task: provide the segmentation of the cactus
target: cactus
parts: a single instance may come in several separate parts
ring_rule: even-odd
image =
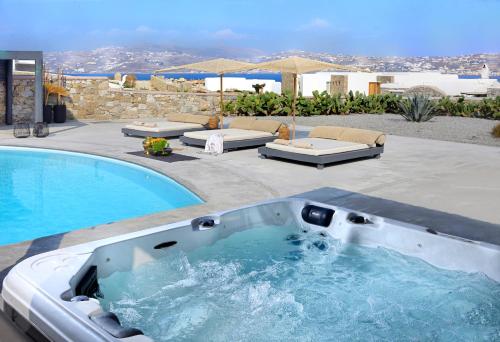
[[[436,115],[436,107],[434,103],[427,97],[422,95],[415,95],[406,99],[402,99],[399,104],[401,111],[400,115],[402,115],[406,120],[416,122],[424,122],[429,120]]]

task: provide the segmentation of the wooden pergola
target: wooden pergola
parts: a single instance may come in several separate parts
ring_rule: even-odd
[[[43,122],[43,74],[42,76],[43,55],[42,51],[10,51],[0,50],[0,81],[5,81],[6,93],[6,97],[5,102],[6,106],[5,111],[5,125],[13,124],[13,62],[15,60],[35,60],[35,109],[33,117],[34,122]]]

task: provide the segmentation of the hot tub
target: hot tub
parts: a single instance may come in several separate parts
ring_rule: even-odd
[[[500,246],[440,234],[426,228],[303,199],[281,199],[255,205],[41,254],[23,261],[13,268],[5,279],[2,293],[6,313],[13,321],[26,321],[50,341],[238,340],[364,340],[368,339],[469,340],[494,340],[500,338]]]

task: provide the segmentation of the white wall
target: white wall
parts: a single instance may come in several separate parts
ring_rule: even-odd
[[[256,90],[251,85],[258,84],[265,84],[263,91],[281,93],[281,83],[274,80],[258,79],[248,79],[241,77],[223,77],[223,86],[225,91],[234,89],[242,91],[252,91]],[[220,91],[220,77],[210,77],[205,79],[205,87],[210,91]]]
[[[418,84],[413,84],[412,86],[419,85],[425,85],[435,87],[442,91],[449,96],[459,96],[465,94],[486,94],[488,88],[500,87],[500,83],[493,79],[459,79],[455,80],[451,79],[445,79],[439,80],[429,80],[423,81]],[[403,90],[408,89],[410,86],[402,86],[400,83],[394,83],[390,84],[383,84],[382,89]],[[410,82],[406,82],[407,85],[411,84]]]
[[[486,93],[486,89],[500,86],[499,82],[495,80],[473,79],[459,79],[458,75],[450,74],[442,74],[438,72],[384,72],[377,73],[355,72],[320,72],[318,73],[301,75],[299,82],[299,89],[304,96],[312,96],[313,90],[324,91],[328,91],[328,83],[331,79],[331,75],[347,75],[348,79],[348,91],[358,92],[368,94],[369,90],[369,82],[377,82],[377,76],[394,76],[394,83],[388,84],[382,84],[382,88],[391,89],[407,89],[414,86],[421,85],[427,85],[437,87],[450,96],[456,96],[462,93]]]
[[[368,94],[369,82],[377,82],[377,76],[394,76],[394,83],[388,84],[382,84],[382,88],[389,89],[407,89],[414,86],[421,85],[427,85],[437,87],[448,95],[452,96],[456,96],[462,93],[486,93],[487,88],[499,87],[500,83],[493,79],[459,79],[458,75],[450,74],[443,74],[436,72],[390,72],[378,73],[356,72],[321,72],[317,73],[300,75],[298,82],[299,84],[299,91],[305,96],[312,96],[313,90],[324,91],[329,91],[328,87],[328,83],[331,79],[331,75],[347,75],[348,79],[348,91],[358,92]],[[236,89],[242,91],[254,91],[251,85],[258,84],[265,84],[264,91],[274,92],[280,94],[281,92],[281,82],[277,82],[273,80],[247,79],[240,77],[224,77],[224,90]],[[211,77],[205,79],[205,85],[208,91],[216,91],[220,90],[220,77]]]
[[[348,79],[348,91],[364,93],[368,93],[369,82],[376,82],[376,78],[379,73],[353,72],[320,72],[318,73],[301,75],[299,83],[299,90],[302,92],[303,96],[312,96],[313,91],[317,90],[321,92],[324,91],[329,91],[328,83],[331,81],[331,75],[347,75]]]

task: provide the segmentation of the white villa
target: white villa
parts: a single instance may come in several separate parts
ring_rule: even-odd
[[[446,74],[435,72],[321,72],[309,74],[303,74],[298,77],[298,91],[305,96],[312,96],[313,91],[326,91],[330,93],[346,93],[350,91],[368,94],[386,93],[388,92],[402,94],[414,87],[425,87],[442,96],[495,96],[500,95],[500,83],[495,79],[480,78],[476,79],[461,79],[455,74]],[[265,84],[264,91],[280,93],[282,88],[281,83],[273,80],[246,79],[242,77],[224,77],[224,90],[253,91],[252,84]],[[220,89],[220,79],[217,77],[205,78],[205,85],[208,91],[216,91]],[[285,84],[284,89],[290,89]]]

